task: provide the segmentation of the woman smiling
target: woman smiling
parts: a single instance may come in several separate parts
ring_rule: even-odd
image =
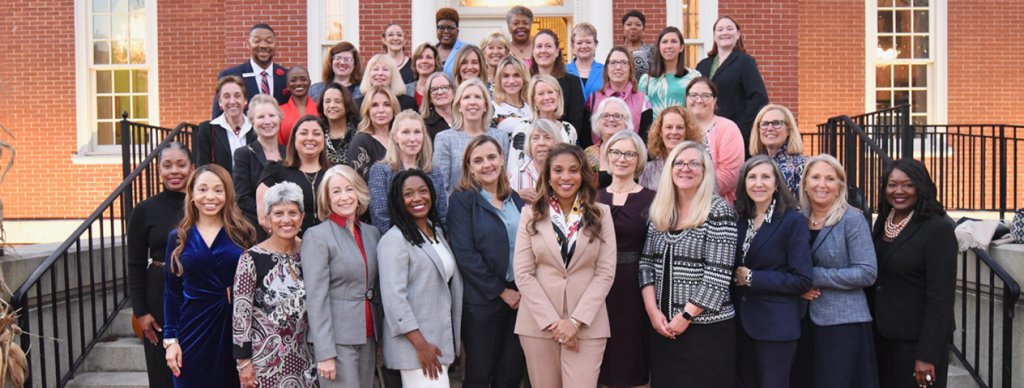
[[[704,143],[701,134],[699,125],[691,112],[683,107],[671,106],[662,111],[652,125],[649,133],[647,142],[650,159],[639,179],[639,183],[648,189],[657,190],[659,186],[662,172],[666,163],[666,158],[677,146],[685,141],[692,141],[700,144]]]
[[[489,127],[493,116],[493,108],[485,84],[478,79],[470,79],[460,85],[456,91],[454,105],[454,122],[451,130],[441,132],[436,136],[435,151],[433,157],[433,165],[439,170],[445,183],[446,190],[450,193],[455,189],[462,174],[462,159],[467,145],[475,137],[481,135],[487,135],[498,141],[503,153],[509,148],[509,138],[507,134],[495,128]]]
[[[316,190],[323,178],[323,173],[331,166],[324,151],[325,145],[325,125],[322,120],[314,116],[307,115],[300,118],[296,123],[296,127],[292,135],[282,162],[269,162],[265,168],[256,191],[257,198],[262,198],[268,188],[280,182],[287,181],[297,184],[303,190],[304,216],[300,233],[317,223]],[[259,223],[264,230],[269,230],[270,226],[266,217],[266,211],[264,201],[257,201],[257,213],[259,217]]]
[[[390,130],[395,117],[398,102],[390,90],[384,87],[377,86],[368,91],[367,98],[363,102],[360,111],[362,119],[358,126],[360,130],[353,139],[348,151],[348,164],[356,170],[364,180],[368,179],[370,167],[375,163],[383,159],[387,151],[387,146],[390,141]]]
[[[583,93],[580,79],[567,71],[561,51],[557,34],[550,30],[545,29],[538,32],[534,38],[533,58],[530,69],[533,75],[545,75],[553,77],[559,85],[562,110],[560,115],[551,119],[560,119],[569,123],[579,132],[578,145],[584,148],[591,145],[589,124],[586,119],[584,109],[586,97]],[[571,143],[575,145],[577,141],[575,138]]]
[[[267,236],[264,230],[259,227],[257,213],[257,198],[255,194],[265,167],[271,161],[280,161],[286,152],[286,147],[277,143],[279,128],[282,122],[282,111],[277,105],[277,101],[272,96],[265,94],[260,94],[253,97],[248,115],[258,136],[258,140],[235,151],[233,176],[235,190],[238,197],[238,205],[243,214],[253,225],[257,232],[257,241],[263,241]]]
[[[650,101],[655,115],[670,106],[678,106],[687,107],[686,93],[685,89],[692,79],[702,76],[700,72],[685,66],[683,51],[683,34],[677,27],[666,27],[660,33],[657,40],[657,47],[654,51],[652,67],[648,73],[640,77],[638,87],[640,91],[644,92]]]

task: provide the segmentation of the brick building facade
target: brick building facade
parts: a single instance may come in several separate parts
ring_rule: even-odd
[[[311,35],[310,23],[322,24],[324,13],[343,12],[345,36],[356,35],[364,59],[383,51],[379,38],[384,26],[395,21],[412,33],[410,48],[425,40],[423,31],[433,29],[433,10],[454,0],[311,0],[8,0],[0,3],[0,123],[14,132],[15,140],[0,134],[18,150],[17,163],[0,189],[8,219],[83,219],[121,180],[120,157],[108,147],[97,146],[94,111],[108,108],[93,83],[105,76],[107,68],[86,63],[91,55],[108,55],[94,49],[96,40],[107,39],[114,52],[111,61],[118,61],[118,46],[134,47],[137,32],[145,31],[145,64],[131,70],[133,89],[149,82],[148,89],[126,97],[113,92],[114,109],[131,100],[134,112],[163,127],[208,120],[216,74],[222,69],[249,60],[245,44],[250,26],[260,21],[274,26],[279,39],[275,62],[287,66],[319,63],[320,42]],[[682,10],[699,6],[702,53],[710,48],[710,21],[727,14],[740,21],[748,52],[757,59],[772,101],[792,108],[804,132],[834,115],[867,113],[888,93],[921,102],[929,123],[1024,123],[1023,99],[1024,69],[1020,55],[1024,48],[1024,4],[1014,0],[994,0],[982,3],[935,0],[841,0],[825,2],[806,0],[597,0],[588,2],[567,0],[559,9],[575,21],[588,21],[602,27],[598,58],[622,38],[620,17],[634,8],[647,15],[646,42],[653,42],[660,28],[683,21]],[[927,70],[924,89],[915,84],[883,92],[876,88],[884,82],[875,69],[875,31],[890,20],[876,15],[888,6],[896,17],[895,48],[910,51],[911,37],[920,43],[927,60],[910,59],[906,68]],[[130,20],[126,40],[115,31],[108,37],[90,29],[107,22]],[[505,7],[470,12],[476,22],[503,18]],[[901,23],[910,27],[909,17],[915,17],[910,33],[900,35]],[[983,50],[985,44],[994,41],[998,51]],[[115,90],[121,81],[113,69]],[[495,22],[494,29],[504,30],[504,24]],[[877,58],[886,57],[881,46]]]

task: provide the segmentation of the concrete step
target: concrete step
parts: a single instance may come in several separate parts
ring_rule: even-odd
[[[146,372],[146,367],[144,350],[142,341],[134,336],[130,338],[118,338],[112,341],[97,343],[86,358],[81,370],[87,372]]]
[[[132,326],[132,322],[131,318],[133,313],[131,307],[124,307],[115,318],[112,324],[104,335],[104,337],[108,337],[112,336],[117,337],[136,337]]]
[[[948,379],[947,388],[979,388],[979,386],[964,366],[958,360],[955,355],[951,354],[950,357],[950,363],[947,375]]]
[[[86,373],[80,373],[68,383],[67,387],[94,388],[146,388],[150,386],[146,372],[90,372]]]

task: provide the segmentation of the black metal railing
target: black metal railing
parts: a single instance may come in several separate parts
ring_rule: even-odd
[[[967,252],[962,253],[960,266],[961,278],[958,285],[959,300],[960,304],[958,334],[954,336],[953,343],[951,347],[954,354],[970,373],[977,384],[983,388],[997,387],[1012,388],[1013,350],[1013,328],[1014,308],[1020,296],[1020,287],[999,264],[982,249],[973,248],[973,257]]]
[[[122,142],[123,178],[127,180],[130,174],[170,137],[172,141],[180,142],[191,148],[192,133],[198,129],[196,125],[185,123],[179,124],[174,130],[165,128],[127,121],[128,113],[123,111],[121,125],[122,140],[129,139]],[[125,218],[130,215],[132,210],[138,202],[158,193],[162,190],[163,184],[159,180],[159,172],[157,168],[145,169],[141,177],[128,192],[128,197],[126,201]],[[157,164],[159,160],[152,163]]]
[[[892,160],[908,157],[920,160],[927,166],[939,191],[939,199],[947,210],[969,210],[998,211],[1001,219],[1021,201],[1021,192],[1018,188],[1020,153],[1024,146],[1024,126],[1006,125],[927,125],[911,124],[909,106],[901,106],[853,117],[837,116],[818,126],[818,131],[806,137],[812,152],[832,154],[843,164],[850,188],[863,194],[863,202],[858,205],[871,223],[874,205],[885,198],[879,198],[881,172]],[[961,257],[961,278],[958,287],[960,306],[959,335],[949,347],[979,385],[986,388],[998,386],[1008,388],[1012,386],[1014,308],[1020,294],[1019,284],[983,250],[973,249],[976,258],[971,260],[966,252]],[[996,299],[1001,299],[1001,321],[995,318]]]
[[[124,149],[140,146],[139,151],[148,150],[148,155],[138,160],[122,182],[83,222],[28,278],[14,293],[11,300],[14,307],[21,310],[18,325],[29,334],[19,335],[18,340],[23,350],[32,350],[28,354],[29,370],[26,387],[64,387],[111,324],[120,310],[128,301],[125,229],[133,205],[159,191],[146,188],[158,185],[154,149],[182,136],[191,125],[184,123],[171,130],[122,121],[122,130],[122,141],[126,143],[136,140],[147,144],[125,144]],[[162,132],[166,132],[162,142],[157,136]]]

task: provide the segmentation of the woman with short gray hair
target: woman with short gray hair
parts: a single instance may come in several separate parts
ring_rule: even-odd
[[[244,252],[239,260],[233,287],[233,355],[238,361],[239,377],[243,388],[278,386],[287,383],[303,387],[312,387],[316,385],[315,364],[311,346],[307,341],[308,323],[305,299],[306,294],[299,251],[300,242],[298,235],[303,217],[303,191],[297,184],[285,181],[277,184],[268,189],[263,196],[269,228],[269,238]]]

